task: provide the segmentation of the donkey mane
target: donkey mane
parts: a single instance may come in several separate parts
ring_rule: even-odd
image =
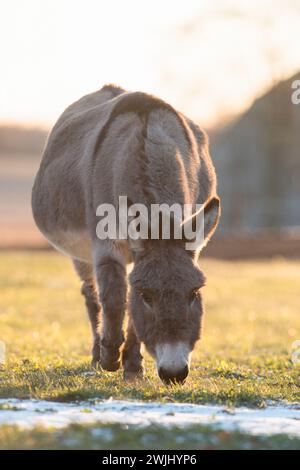
[[[145,150],[145,142],[147,138],[147,133],[148,121],[150,113],[155,110],[164,109],[173,114],[177,119],[184,133],[190,152],[195,148],[194,140],[184,117],[169,104],[161,99],[152,95],[142,92],[127,92],[113,83],[104,86],[101,90],[110,90],[113,94],[113,99],[123,94],[123,96],[118,100],[113,108],[107,121],[100,132],[96,140],[92,164],[94,167],[97,156],[114,120],[118,117],[127,113],[134,113],[139,116],[142,124],[140,135],[136,136],[138,140],[139,148],[137,156],[139,160],[140,173],[139,176],[140,188],[146,199],[150,203],[155,201],[150,191],[149,178],[147,173],[148,163],[148,157]]]
[[[126,90],[119,86],[115,84],[109,83],[110,84],[105,84],[100,90],[100,92],[105,91],[110,91],[113,97],[119,96],[121,94],[126,92]]]
[[[151,111],[159,109],[166,109],[174,115],[176,116],[183,129],[187,141],[191,150],[193,146],[192,138],[185,120],[171,105],[156,97],[142,92],[136,92],[128,93],[124,92],[124,96],[116,103],[106,123],[99,134],[96,143],[95,149],[99,150],[108,132],[111,125],[115,118],[123,114],[133,112],[139,116],[143,123],[143,128],[147,128],[148,118]],[[112,85],[106,85],[103,89],[116,90],[120,90],[122,89]],[[119,96],[122,93],[117,93],[115,97]],[[146,135],[146,131],[142,132]]]

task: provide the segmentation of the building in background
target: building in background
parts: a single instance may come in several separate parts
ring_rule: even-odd
[[[211,152],[216,166],[219,179],[219,192],[222,198],[222,221],[218,233],[243,232],[254,232],[264,229],[278,229],[294,227],[300,227],[300,105],[293,104],[291,100],[293,81],[300,78],[299,74],[287,80],[279,83],[263,96],[255,100],[250,109],[233,122],[225,127],[214,132],[211,137]]]

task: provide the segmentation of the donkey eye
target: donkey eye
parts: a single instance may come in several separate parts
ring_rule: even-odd
[[[141,291],[140,295],[143,301],[148,307],[152,307],[153,303],[153,299],[151,294],[147,291]]]
[[[194,303],[197,298],[198,300],[199,294],[199,289],[197,288],[195,289],[194,289],[190,292],[188,300],[190,306]]]

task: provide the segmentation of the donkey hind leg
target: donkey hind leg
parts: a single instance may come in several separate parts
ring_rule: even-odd
[[[122,356],[122,360],[124,371],[124,380],[131,380],[137,378],[142,378],[144,373],[143,364],[143,358],[140,351],[141,347],[141,343],[138,339],[131,319],[130,317],[129,320],[127,330],[127,334],[123,351]]]
[[[75,259],[73,261],[76,270],[79,276],[83,282],[82,285],[81,292],[85,299],[86,306],[88,313],[91,325],[93,337],[92,360],[92,366],[96,368],[99,364],[100,360],[100,317],[101,309],[100,304],[98,300],[98,295],[95,280],[93,274],[93,270],[92,265]]]
[[[115,371],[119,369],[120,365],[120,349],[124,341],[123,327],[123,323],[126,307],[126,295],[127,291],[126,272],[124,266],[114,259],[110,257],[106,257],[99,260],[96,264],[96,272],[99,289],[100,300],[102,308],[102,326],[100,348],[100,362],[103,369],[110,371]]]

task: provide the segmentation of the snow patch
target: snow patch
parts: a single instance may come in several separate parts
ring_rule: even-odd
[[[300,406],[287,405],[269,406],[264,409],[253,409],[242,407],[229,410],[221,406],[172,403],[163,403],[109,400],[98,402],[63,403],[35,400],[0,399],[0,425],[6,424],[15,425],[24,429],[30,429],[36,426],[63,428],[73,423],[84,424],[110,424],[117,423],[140,426],[155,424],[166,426],[184,426],[196,424],[211,425],[229,431],[237,430],[256,435],[272,435],[281,433],[300,437]]]

